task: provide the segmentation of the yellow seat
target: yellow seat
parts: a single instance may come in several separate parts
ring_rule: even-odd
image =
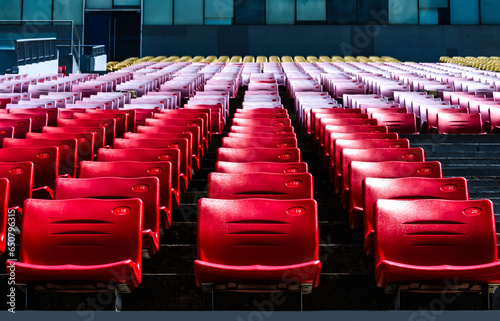
[[[259,63],[267,63],[268,61],[266,56],[259,56],[256,58],[256,62]]]
[[[302,63],[307,62],[305,58],[302,56],[295,56],[294,58],[294,62],[297,63]]]
[[[242,57],[240,56],[232,56],[230,60],[230,63],[241,63],[242,61]]]
[[[290,62],[294,62],[293,58],[290,56],[283,56],[281,60],[283,61],[281,62],[288,62],[286,63]]]
[[[254,63],[255,61],[255,60],[254,56],[250,56],[248,55],[244,57],[243,60],[244,63]]]
[[[269,62],[278,62],[278,63],[282,61],[280,60],[279,56],[270,56],[269,58]]]

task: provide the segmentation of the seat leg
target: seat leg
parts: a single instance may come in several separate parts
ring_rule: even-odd
[[[35,289],[34,285],[27,284],[25,287],[25,310],[28,311],[33,305],[33,301],[35,293]]]
[[[300,293],[300,311],[304,311],[303,308],[303,297],[304,295],[302,291]]]
[[[121,312],[122,310],[122,291],[117,288],[115,288],[115,311],[117,312]]]
[[[214,308],[215,302],[215,288],[213,283],[203,283],[201,286],[203,291],[211,294],[211,306],[213,312],[216,309]]]
[[[394,310],[401,310],[401,292],[399,286],[395,289],[394,296]]]

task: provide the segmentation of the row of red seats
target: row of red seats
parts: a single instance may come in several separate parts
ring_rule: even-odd
[[[407,139],[399,139],[398,134],[386,126],[379,126],[378,119],[370,119],[358,109],[313,109],[309,119],[319,120],[315,124],[323,127],[313,129],[315,146],[320,156],[326,158],[331,178],[344,206],[348,210],[351,229],[362,223],[364,232],[364,245],[366,253],[375,255],[375,277],[377,286],[388,292],[399,291],[424,291],[441,290],[447,286],[442,280],[455,280],[457,284],[451,291],[482,291],[484,286],[496,284],[500,281],[500,264],[497,260],[497,242],[493,204],[488,200],[468,200],[467,181],[463,178],[443,178],[440,162],[426,162],[424,152],[421,148],[412,148]],[[316,135],[322,128],[325,134]],[[321,144],[321,137],[329,140]],[[323,149],[328,149],[327,157]]]
[[[307,172],[307,164],[301,161],[296,137],[285,109],[281,108],[247,108],[236,110],[229,136],[222,139],[222,147],[217,150],[216,172],[208,176],[208,198],[201,199],[198,204],[197,241],[197,259],[194,264],[196,284],[208,291],[221,290],[246,291],[264,291],[285,290],[309,293],[319,284],[320,262],[318,258],[318,234],[317,205],[313,198],[312,176]],[[245,103],[259,97],[264,105],[269,102],[272,106],[277,95],[277,82],[268,82],[265,75],[250,75],[250,84],[262,84],[245,94]],[[279,129],[286,125],[286,133]],[[268,95],[270,89],[276,95]]]

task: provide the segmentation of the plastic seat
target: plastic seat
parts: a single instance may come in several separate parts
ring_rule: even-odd
[[[349,169],[352,161],[371,162],[400,161],[403,162],[425,162],[424,150],[421,148],[380,148],[358,149],[351,149],[345,148],[341,153],[340,163],[341,175],[338,179],[336,187],[338,187],[337,191],[341,193],[344,204],[347,208],[348,201],[350,196],[349,191],[349,178],[350,180]]]
[[[201,118],[204,122],[195,121],[200,128],[201,137],[205,139],[207,145],[211,141],[212,127],[212,121],[216,121],[217,128],[222,125],[217,124],[222,120],[212,118],[212,113],[210,109],[204,108],[193,108],[187,109],[184,107],[183,109],[169,110],[161,110],[159,114],[158,113],[154,115],[154,119],[169,119],[178,121],[182,119],[188,120]],[[167,125],[172,127],[173,125]]]
[[[345,149],[357,149],[380,148],[410,148],[410,143],[408,139],[367,139],[359,139],[355,140],[341,139],[336,139],[334,143],[331,161],[329,171],[331,171],[334,179],[333,181],[338,184],[337,178],[339,180],[342,176],[341,159],[342,151]]]
[[[171,187],[172,167],[170,163],[165,161],[147,162],[125,161],[99,162],[91,162],[85,161],[80,164],[78,178],[92,178],[113,177],[132,178],[155,177],[159,178],[160,190],[160,204],[164,209],[161,214],[160,221],[165,229],[170,228],[171,218]]]
[[[45,138],[39,139],[26,139],[4,138],[2,148],[13,148],[36,147],[58,147],[59,152],[58,175],[68,175],[72,177],[76,177],[77,159],[78,143],[77,139],[65,139],[61,138],[57,139],[49,139]]]
[[[217,151],[217,161],[238,162],[246,163],[247,162],[276,162],[281,163],[300,162],[300,149],[296,148],[219,148]]]
[[[252,126],[231,126],[230,128],[230,132],[237,133],[294,133],[294,127],[290,126],[282,126],[278,127],[274,126],[260,126],[256,127]]]
[[[136,117],[137,113],[136,110],[131,109],[125,110],[126,109],[114,110],[101,110],[87,109],[85,112],[88,114],[95,114],[105,116],[102,118],[107,118],[113,116],[117,121],[117,132],[116,134],[119,138],[119,124],[124,127],[124,132],[136,132]],[[125,115],[126,115],[126,122],[124,126],[122,122]]]
[[[16,211],[18,223],[20,217],[22,214],[22,210],[23,204],[26,199],[32,198],[34,173],[34,165],[32,162],[21,161],[17,162],[0,162],[0,177],[4,178],[9,180],[10,190],[8,201],[8,208]]]
[[[478,113],[474,114],[456,113],[438,113],[437,118],[438,134],[478,134],[483,133],[481,115]]]
[[[401,134],[413,134],[417,133],[416,119],[414,113],[373,113],[372,117],[377,120],[379,125],[384,125],[388,127],[389,131],[394,132]]]
[[[77,179],[60,179],[56,180],[55,200],[61,200],[79,198],[88,198],[103,199],[116,198],[120,199],[133,198],[141,199],[143,203],[143,228],[142,235],[143,257],[149,258],[158,252],[159,248],[159,219],[166,216],[166,209],[160,206],[160,183],[157,177],[126,178],[108,177],[103,178]]]
[[[377,286],[388,292],[396,290],[424,291],[441,290],[449,286],[443,280],[452,280],[455,287],[449,290],[462,291],[481,291],[481,285],[500,284],[500,264],[497,260],[497,237],[495,232],[493,204],[488,200],[469,200],[463,201],[426,199],[428,200],[378,200],[376,204],[375,217],[375,276]]]
[[[326,137],[330,133],[326,133],[326,127],[329,126],[375,126],[379,125],[377,119],[363,119],[353,118],[341,119],[321,118],[320,121],[319,128],[318,132],[315,132],[315,138],[317,137],[319,139],[314,141],[319,145],[315,146],[318,150],[320,156],[324,156],[324,150],[326,141],[327,141]],[[365,114],[359,114],[360,116]]]
[[[238,118],[234,118],[233,121],[233,126],[252,126],[256,127],[263,126],[274,126],[278,127],[285,126],[291,126],[291,120],[287,118],[272,119],[266,118],[258,118],[248,119]]]
[[[46,114],[47,116],[47,125],[50,126],[56,126],[57,124],[57,120],[59,116],[59,108],[42,108],[44,109],[36,108],[10,108],[9,110],[9,114],[22,114],[29,115],[32,120],[33,118],[35,121],[40,121],[39,119],[35,119],[34,118],[40,115],[41,114]]]
[[[105,147],[105,135],[106,129],[100,126],[94,127],[48,127],[43,127],[42,133],[55,134],[68,134],[85,135],[92,134],[94,138],[94,142],[93,146],[94,150],[93,153],[96,154],[98,149]],[[79,148],[85,142],[79,139]]]
[[[53,165],[59,163],[59,151],[57,147],[23,147],[21,148],[0,148],[0,162],[24,162],[28,161],[34,163],[34,178],[33,187],[35,195],[44,195],[47,197],[52,198],[55,181],[58,176],[58,166]]]
[[[252,133],[235,133],[229,132],[227,135],[228,138],[250,138],[254,139],[271,138],[295,138],[298,136],[294,133],[280,133],[282,134],[274,133],[260,133],[256,132]]]
[[[192,157],[190,157],[189,148],[189,141],[185,138],[173,138],[169,139],[115,139],[115,149],[126,149],[149,148],[156,149],[175,148],[180,151],[180,171],[184,175],[180,177],[182,181],[181,186],[187,188],[189,182],[192,178]]]
[[[495,134],[500,132],[500,108],[490,108],[489,110],[490,132]]]
[[[179,133],[189,133],[192,135],[193,143],[193,151],[199,158],[203,157],[205,148],[203,140],[201,136],[201,132],[199,127],[195,125],[191,126],[137,126],[137,133],[148,134],[166,134],[170,133],[174,134]]]
[[[373,247],[375,222],[374,209],[376,201],[380,199],[422,199],[426,198],[433,199],[468,200],[468,190],[467,181],[463,178],[431,178],[426,176],[422,177],[409,177],[388,179],[384,178],[376,178],[372,176],[363,180],[363,215],[364,243],[365,251],[368,255],[373,253]],[[422,176],[426,174],[420,174],[417,169],[417,175]],[[382,165],[377,163],[374,167]],[[438,173],[437,169],[432,173]]]
[[[104,140],[106,145],[111,146],[115,137],[116,125],[116,120],[112,118],[107,119],[58,119],[58,127],[102,127],[105,129],[104,134]]]
[[[103,149],[99,149],[97,156],[97,161],[101,162],[120,161],[154,162],[157,161],[167,161],[171,163],[172,173],[171,182],[171,190],[172,208],[174,209],[178,208],[181,189],[185,191],[186,187],[181,188],[180,184],[182,176],[182,181],[185,181],[184,175],[181,171],[181,161],[179,149],[173,148],[156,149],[144,148],[118,149]]]
[[[209,132],[206,131],[205,123],[203,119],[199,118],[189,118],[179,119],[172,115],[164,114],[160,117],[171,117],[164,119],[145,119],[145,126],[155,127],[174,126],[199,126],[201,135],[201,139],[206,147],[208,144],[211,140],[211,136]],[[157,117],[156,115],[153,117]]]
[[[203,198],[198,201],[197,246],[197,258],[194,263],[195,279],[196,285],[208,291],[219,290],[229,290],[250,292],[255,291],[264,291],[271,292],[278,289],[308,293],[318,286],[321,264],[318,258],[318,237],[317,204],[314,200],[270,200],[264,199],[220,200]]]
[[[31,127],[30,132],[41,132],[43,127],[48,125],[47,124],[47,114],[40,114],[36,115],[30,114],[24,114],[20,113],[18,114],[14,113],[10,113],[8,114],[4,114],[0,115],[0,119],[8,119],[17,120],[21,122],[22,122],[26,119],[30,119],[31,121]],[[17,127],[16,130],[19,130],[19,127]],[[23,137],[16,137],[19,138],[25,138]],[[9,113],[11,109],[9,109]],[[26,133],[23,134],[26,135]]]
[[[237,138],[223,137],[222,140],[222,147],[233,148],[256,148],[260,147],[269,148],[285,148],[298,147],[297,138],[267,138],[260,140],[252,138]]]
[[[7,126],[3,127],[0,127],[0,146],[2,146],[2,142],[3,138],[13,138],[14,136],[14,127],[12,126]]]
[[[22,229],[19,261],[6,261],[6,267],[15,265],[16,277],[16,284],[36,285],[50,291],[83,292],[106,289],[115,290],[117,295],[129,292],[141,284],[142,216],[142,201],[138,199],[110,200],[81,199],[65,200],[37,200],[31,199],[26,201]],[[117,302],[117,309],[121,305]]]
[[[215,199],[231,199],[254,198],[281,199],[312,199],[314,196],[312,175],[308,173],[294,173],[290,174],[282,173],[211,173],[208,177],[208,182],[207,197]]]
[[[8,240],[7,227],[8,220],[11,221],[8,217],[8,208],[10,188],[10,184],[8,178],[0,178],[0,237],[0,255],[2,255],[5,251]]]
[[[230,162],[220,161],[215,163],[215,172],[224,173],[286,173],[290,174],[295,173],[308,173],[308,164],[304,162],[287,163],[265,162],[254,162],[244,163]]]
[[[0,127],[13,127],[14,131],[14,137],[17,138],[25,138],[27,133],[32,131],[31,130],[31,126],[32,120],[28,117],[24,117],[20,119],[3,119],[0,117]],[[0,115],[1,116],[5,116],[4,115]]]
[[[445,106],[441,106],[437,107],[432,107],[426,108],[425,114],[426,121],[427,119],[427,125],[423,124],[422,129],[423,132],[427,132],[426,131],[430,133],[437,132],[437,117],[438,113],[468,113],[468,108],[452,108]]]

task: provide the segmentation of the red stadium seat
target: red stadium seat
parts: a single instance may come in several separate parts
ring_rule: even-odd
[[[227,135],[228,138],[251,138],[255,139],[270,138],[295,138],[298,136],[294,133],[280,133],[282,134],[274,133],[260,133],[256,132],[250,133],[235,133],[229,132]]]
[[[439,134],[479,134],[483,132],[482,125],[481,115],[478,113],[474,114],[456,113],[438,113],[437,118],[437,125]]]
[[[282,126],[278,127],[274,126],[261,126],[257,127],[251,126],[231,126],[230,128],[230,132],[235,133],[273,133],[277,134],[286,133],[294,133],[294,127],[290,126]]]
[[[118,198],[120,199],[133,198],[141,199],[143,203],[143,228],[142,235],[143,257],[148,258],[157,253],[159,249],[159,218],[166,216],[166,209],[160,206],[160,183],[157,177],[126,178],[108,177],[103,178],[75,179],[60,179],[56,180],[55,200],[61,200],[79,198],[90,198],[101,199]]]
[[[32,120],[28,117],[24,117],[20,119],[2,119],[0,116],[0,127],[13,127],[14,131],[14,137],[17,138],[25,138],[27,133],[31,132],[31,128]],[[8,114],[6,115],[0,115],[1,116],[7,116]]]
[[[177,126],[171,125],[173,126],[137,126],[137,133],[147,134],[151,134],[184,133],[189,133],[192,135],[193,143],[193,152],[198,155],[199,155],[200,159],[203,157],[204,153],[203,139],[201,135],[201,131],[199,127],[194,125],[190,126],[189,125],[185,126]]]
[[[37,116],[41,114],[46,114],[47,116],[47,125],[50,126],[56,126],[57,124],[57,120],[59,117],[59,108],[42,108],[44,109],[36,108],[11,108],[8,110],[9,114],[21,114],[30,115],[31,120],[35,117],[32,116]],[[39,121],[39,118],[34,120]]]
[[[224,173],[290,173],[288,174],[297,173],[308,173],[308,164],[304,162],[288,163],[264,162],[254,162],[244,163],[230,162],[220,161],[215,163],[215,172]]]
[[[7,138],[3,138],[3,148],[13,148],[36,147],[58,147],[59,151],[59,162],[58,175],[68,175],[72,177],[76,177],[77,159],[78,143],[77,139],[49,139],[45,138],[39,139],[27,139]]]
[[[463,178],[431,178],[417,170],[416,175],[411,177],[395,178],[377,178],[373,176],[367,177],[363,182],[363,219],[365,252],[368,254],[373,254],[373,248],[375,220],[374,211],[376,201],[380,199],[421,199],[425,198],[434,199],[468,200],[468,190],[467,181]],[[384,167],[384,164],[373,164],[374,167],[381,166],[386,170],[389,166]],[[432,172],[438,174],[438,168]],[[431,172],[429,176],[434,176]],[[416,163],[407,163],[414,165]],[[401,164],[395,164],[397,167]],[[372,172],[375,168],[370,169]],[[361,166],[364,164],[356,164]]]
[[[210,291],[217,290],[250,291],[273,291],[277,289],[284,289],[308,293],[319,284],[319,276],[321,264],[318,258],[318,238],[317,205],[314,200],[268,200],[264,199],[220,200],[203,198],[198,203],[197,247],[197,259],[194,263],[196,285]]]
[[[234,126],[251,126],[255,127],[266,126],[273,126],[277,127],[286,126],[291,126],[291,120],[287,118],[272,119],[266,118],[256,118],[248,119],[238,118],[234,118],[232,122],[233,127]]]
[[[320,156],[323,157],[324,153],[325,145],[327,141],[327,137],[326,137],[329,133],[326,132],[327,125],[328,126],[377,126],[378,124],[376,119],[358,119],[354,118],[340,119],[324,118],[320,119],[319,129],[317,133],[318,134],[316,143],[318,144],[317,148]],[[364,115],[363,113],[358,115]]]
[[[9,200],[10,184],[8,178],[0,178],[0,237],[0,255],[2,255],[5,251],[8,239],[7,229],[8,217],[8,204]],[[11,223],[9,218],[9,224]]]
[[[172,167],[170,163],[165,161],[149,162],[125,161],[99,162],[93,162],[84,161],[80,165],[78,178],[91,178],[114,177],[131,178],[158,177],[160,184],[160,205],[164,209],[161,213],[160,221],[165,229],[170,228],[171,218],[171,187]]]
[[[500,132],[500,108],[490,108],[489,111],[490,128],[491,128],[490,132],[495,134]]]
[[[26,200],[22,229],[19,261],[6,261],[6,267],[15,266],[16,276],[16,284],[35,284],[47,290],[56,291],[76,292],[107,289],[117,291],[116,309],[121,309],[121,292],[128,293],[141,284],[142,220],[142,202],[138,199],[110,200],[80,199],[54,201],[50,200]]]
[[[0,162],[0,177],[8,179],[10,184],[10,193],[8,201],[8,205],[9,209],[15,209],[18,215],[22,214],[22,209],[24,201],[29,198],[32,198],[33,183],[34,175],[34,163],[27,161],[21,161],[17,162]]]
[[[99,149],[97,159],[99,162],[120,161],[135,161],[144,162],[167,161],[171,163],[172,167],[172,188],[171,192],[172,206],[175,210],[179,205],[179,199],[181,187],[180,186],[181,176],[184,177],[184,173],[181,173],[180,166],[181,161],[179,149],[173,148],[158,149],[140,148],[135,149]]]
[[[281,163],[300,162],[300,150],[297,148],[219,148],[217,151],[217,161],[238,162],[246,163],[247,162],[277,162]]]
[[[105,135],[106,131],[105,127],[100,126],[92,127],[78,127],[44,127],[42,131],[43,133],[56,134],[79,134],[77,135],[86,134],[92,134],[94,138],[94,153],[97,153],[98,148],[103,148],[105,145]],[[80,146],[83,140],[79,139]]]
[[[78,143],[77,146],[77,164],[84,160],[93,161],[93,152],[94,148],[95,134],[91,133],[73,133],[75,134],[67,133],[28,133],[26,137],[28,139],[46,139],[50,140],[57,139],[76,139]]]
[[[108,114],[98,114],[90,113],[84,112],[86,113],[76,113],[73,115],[73,119],[87,119],[98,120],[115,119],[115,138],[122,138],[127,129],[128,118],[128,114],[123,112],[118,114],[114,113],[112,114],[106,113]]]
[[[308,173],[289,174],[281,173],[211,173],[208,177],[208,182],[207,197],[215,199],[231,199],[254,198],[281,199],[312,199],[314,196],[312,175]]]
[[[261,140],[253,138],[237,138],[223,137],[222,140],[222,147],[233,148],[255,148],[259,147],[270,148],[283,148],[298,147],[297,138],[266,138]]]
[[[399,113],[373,113],[371,118],[377,119],[379,125],[384,125],[388,127],[389,131],[398,133],[399,134],[412,134],[417,133],[416,120],[414,113],[405,113],[407,114]]]
[[[469,200],[463,201],[426,199],[428,200],[378,200],[376,204],[375,217],[375,271],[376,285],[387,292],[408,290],[415,291],[441,291],[446,288],[457,291],[481,291],[481,285],[500,283],[500,264],[497,260],[497,239],[495,231],[493,204],[488,200]],[[452,288],[443,280],[452,280]]]
[[[123,116],[125,113],[127,116],[126,127],[126,131],[124,132],[135,132],[136,130],[136,125],[137,111],[133,109],[129,109],[125,110],[126,109],[114,110],[101,110],[87,109],[86,108],[85,113],[112,116],[119,115]],[[118,132],[118,127],[119,121],[117,120],[117,130]],[[115,117],[115,120],[119,118]]]
[[[104,133],[105,139],[105,144],[111,146],[115,137],[116,127],[116,120],[113,118],[109,118],[105,119],[58,119],[58,127],[104,127],[105,129]]]
[[[208,144],[211,140],[211,135],[206,129],[204,120],[201,118],[193,118],[179,119],[175,117],[177,115],[161,114],[160,118],[161,117],[169,117],[171,118],[153,119],[145,119],[145,126],[155,127],[174,126],[198,126],[200,129],[201,137],[204,143],[204,146],[208,146]]]

